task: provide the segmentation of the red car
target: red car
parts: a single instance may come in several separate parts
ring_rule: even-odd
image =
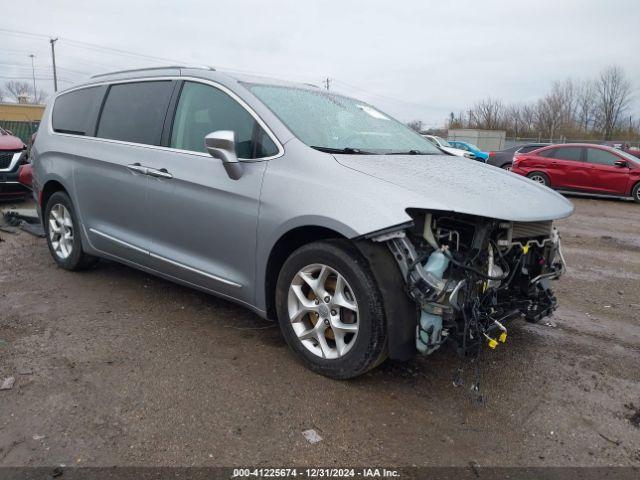
[[[640,160],[629,153],[610,147],[590,144],[561,144],[541,148],[526,154],[519,155],[514,158],[511,171],[529,178],[544,185],[560,190],[624,197],[631,197],[640,204]]]
[[[12,135],[10,131],[4,130],[0,127],[0,200],[22,198],[28,195],[30,191],[27,187],[19,182],[18,175],[19,166],[25,162],[25,146],[20,139]]]

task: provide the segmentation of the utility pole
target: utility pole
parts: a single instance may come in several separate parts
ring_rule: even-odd
[[[324,81],[325,89],[328,90],[330,89],[331,79],[327,77]]]
[[[31,58],[32,68],[33,89],[33,102],[35,105],[37,95],[35,78],[35,74],[34,59],[35,55],[30,53],[29,57]]]
[[[55,53],[55,42],[59,39],[57,38],[53,39],[52,37],[50,40],[52,56],[53,74],[54,88],[54,92],[57,92],[57,74],[56,70]]]

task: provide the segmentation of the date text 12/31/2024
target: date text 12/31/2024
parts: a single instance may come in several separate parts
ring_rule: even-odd
[[[262,478],[276,478],[299,477],[316,478],[320,477],[333,478],[353,478],[357,477],[370,478],[392,478],[400,476],[399,472],[393,469],[379,468],[364,468],[360,469],[346,468],[305,468],[301,469],[295,468],[242,468],[233,470],[233,478],[247,478],[251,477]]]

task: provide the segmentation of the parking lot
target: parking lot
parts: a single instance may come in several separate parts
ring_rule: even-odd
[[[575,198],[576,214],[559,222],[569,271],[556,286],[560,307],[550,322],[512,324],[506,345],[484,353],[480,367],[485,404],[477,405],[468,389],[474,377],[474,366],[464,365],[464,386],[455,388],[452,379],[461,362],[450,349],[403,364],[390,362],[358,379],[340,383],[314,374],[293,359],[277,329],[241,307],[105,260],[90,272],[72,273],[56,267],[43,240],[24,233],[1,233],[0,252],[0,379],[15,376],[14,387],[0,392],[0,465],[325,465],[500,465],[638,465],[640,454],[640,206],[627,201]],[[323,440],[310,445],[300,432],[314,428]]]

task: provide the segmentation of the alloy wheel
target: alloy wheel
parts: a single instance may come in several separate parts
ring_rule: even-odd
[[[71,215],[67,208],[62,204],[58,203],[51,208],[49,215],[49,236],[52,249],[57,257],[64,260],[70,256],[73,250],[74,234],[74,229]]]
[[[533,175],[530,177],[529,178],[535,182],[539,183],[543,185],[546,185],[546,179],[540,175]]]
[[[318,357],[329,359],[337,359],[347,354],[355,344],[359,328],[359,314],[357,302],[353,291],[344,277],[335,269],[323,264],[311,264],[299,270],[291,282],[288,295],[288,314],[293,330],[304,347]]]

